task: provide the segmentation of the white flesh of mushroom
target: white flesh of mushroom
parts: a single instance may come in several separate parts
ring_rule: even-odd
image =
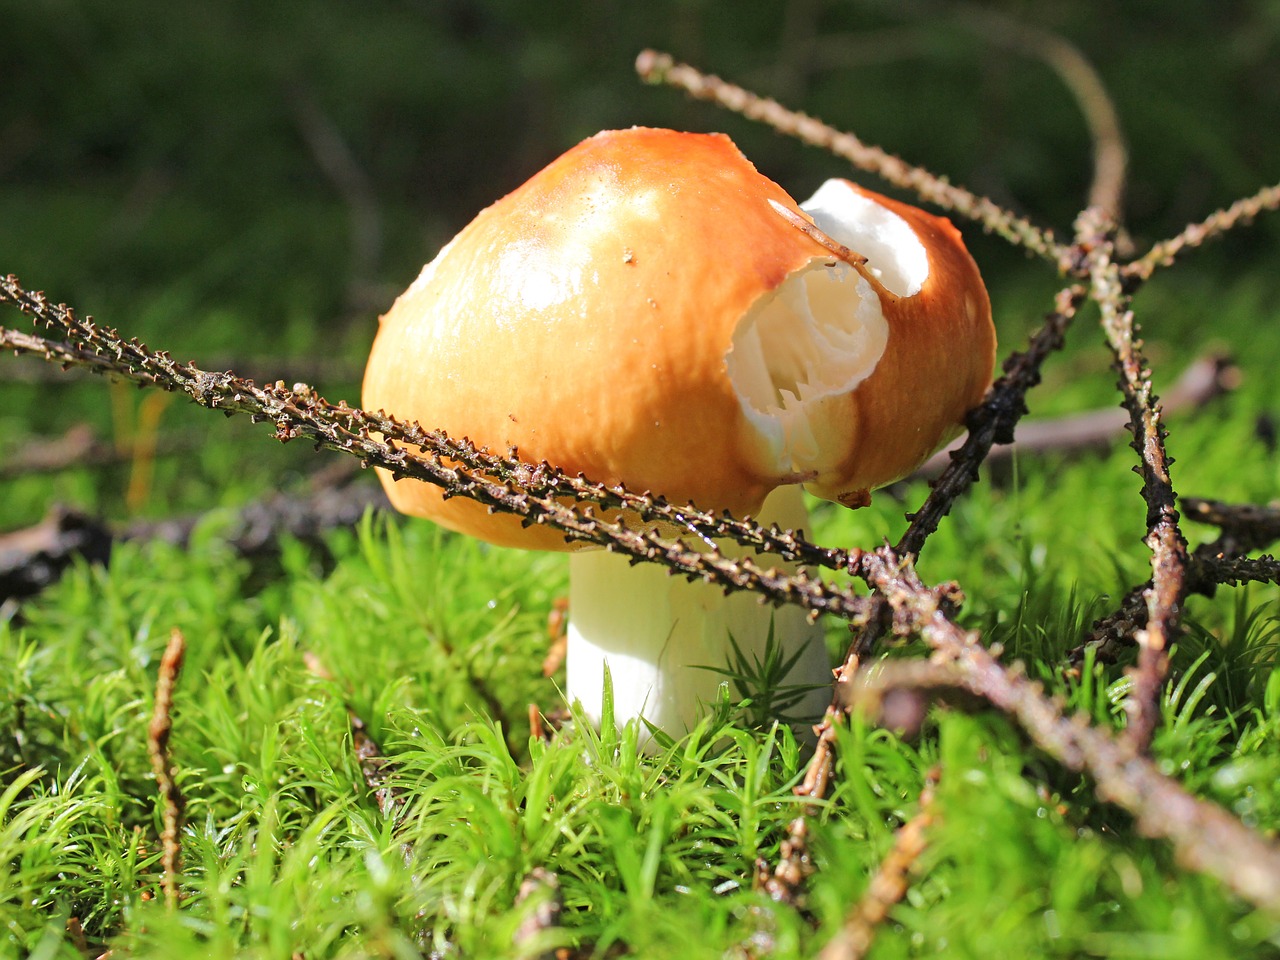
[[[803,651],[784,684],[813,685],[815,689],[789,711],[794,717],[818,716],[829,701],[831,673],[820,625],[810,623],[800,608],[763,605],[749,592],[726,593],[703,581],[690,582],[656,564],[630,565],[626,557],[601,550],[571,553],[566,694],[596,720],[601,716],[605,664],[612,679],[615,718],[620,722],[638,716],[675,735],[692,726],[726,677],[706,667],[727,668],[733,660],[732,638],[748,661],[762,656],[771,628],[784,659]],[[725,366],[747,417],[759,434],[763,456],[780,473],[801,477],[824,469],[824,436],[839,431],[823,399],[848,393],[873,371],[887,344],[888,326],[877,294],[868,280],[843,261],[820,256],[748,312],[737,325]],[[927,253],[912,229],[901,218],[838,181],[829,181],[802,207],[825,234],[867,258],[866,269],[894,296],[912,296],[920,290],[928,273]],[[799,485],[784,485],[768,497],[756,520],[790,529],[805,529],[808,520]],[[736,545],[719,543],[719,550],[732,557],[747,553]],[[761,567],[789,568],[775,556],[761,558]]]
[[[816,259],[786,280],[771,297],[764,298],[738,323],[725,364],[745,415],[758,432],[763,466],[780,474],[818,475],[843,454],[844,410],[821,401],[846,395],[873,372],[888,343],[888,327],[880,300],[869,281],[848,263],[829,257]],[[892,296],[909,297],[919,292],[928,273],[928,258],[922,243],[905,220],[839,181],[831,180],[801,207],[825,234],[867,259],[866,269]]]

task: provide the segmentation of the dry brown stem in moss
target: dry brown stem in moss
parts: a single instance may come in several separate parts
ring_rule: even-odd
[[[887,918],[890,910],[904,897],[909,886],[909,875],[927,846],[927,832],[936,818],[935,791],[941,771],[936,767],[929,771],[918,803],[920,811],[895,832],[893,845],[872,877],[865,893],[849,914],[841,930],[832,938],[818,955],[818,960],[859,960],[866,955],[874,940],[877,931]]]
[[[161,882],[167,908],[177,908],[179,896],[178,880],[181,870],[180,836],[185,800],[176,782],[176,771],[173,765],[169,748],[171,734],[174,693],[185,655],[186,645],[183,633],[174,627],[160,663],[152,716],[148,731],[148,751],[161,802],[162,824],[161,842],[162,850],[162,873]]]

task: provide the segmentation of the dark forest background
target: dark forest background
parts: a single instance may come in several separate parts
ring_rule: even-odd
[[[281,358],[309,358],[299,372],[330,396],[357,400],[358,373],[378,315],[469,217],[574,143],[600,129],[645,124],[728,132],[764,173],[804,197],[826,176],[847,173],[844,162],[672,90],[644,87],[632,71],[636,54],[648,45],[801,109],[1052,225],[1064,236],[1089,187],[1091,143],[1079,108],[1057,75],[1019,35],[1019,23],[1067,41],[1094,65],[1114,102],[1132,156],[1125,219],[1138,249],[1277,177],[1280,157],[1280,2],[1001,2],[995,3],[664,0],[650,3],[427,0],[367,3],[326,0],[198,3],[163,0],[0,0],[0,269],[184,358],[289,377]],[[999,241],[966,226],[968,240],[991,286],[1003,342],[1013,346],[1042,311],[1057,279]],[[1178,283],[1193,285],[1225,264],[1265,285],[1274,272],[1280,228],[1274,218],[1214,245]],[[0,415],[0,455],[30,436],[59,432],[78,393],[8,388]],[[181,503],[241,497],[256,482],[209,454],[210,485],[187,491],[164,464],[158,488]],[[109,512],[120,510],[110,485],[71,476],[55,480],[55,495]],[[34,521],[51,498],[43,482],[14,492],[6,522]],[[259,444],[263,480],[299,460]],[[201,413],[174,407],[166,424],[204,424]],[[1163,332],[1176,337],[1206,335],[1202,318]],[[100,393],[90,393],[86,415],[107,430]],[[1211,286],[1185,294],[1212,302]],[[248,427],[219,425],[232,438]]]

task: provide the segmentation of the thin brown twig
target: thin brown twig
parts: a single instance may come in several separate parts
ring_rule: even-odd
[[[926,774],[926,781],[920,795],[918,812],[897,830],[891,849],[881,862],[862,897],[850,912],[842,928],[826,945],[818,955],[818,960],[859,960],[867,954],[879,928],[887,918],[890,910],[905,896],[909,886],[909,875],[927,847],[927,832],[936,820],[935,794],[940,772],[936,766]]]
[[[176,782],[176,771],[172,763],[169,748],[172,725],[173,696],[185,654],[185,639],[181,631],[174,627],[160,663],[152,718],[148,732],[148,751],[162,806],[162,885],[167,907],[171,910],[177,907],[179,898],[178,879],[181,867],[180,833],[184,807],[184,798]]]
[[[1085,287],[1077,284],[1061,289],[1055,297],[1055,307],[1032,337],[1027,350],[1011,355],[1004,363],[1003,374],[994,384],[981,405],[968,415],[969,432],[961,446],[951,454],[951,462],[931,485],[930,494],[922,506],[910,516],[910,525],[896,546],[898,552],[918,555],[928,537],[950,510],[956,499],[976,482],[978,469],[993,445],[1013,443],[1016,424],[1026,412],[1026,393],[1041,381],[1041,368],[1048,355],[1062,348],[1066,332],[1086,295]]]
[[[913,191],[925,200],[975,221],[1013,243],[1056,263],[1064,252],[1050,232],[1002,208],[989,199],[948,182],[881,149],[864,143],[853,134],[843,133],[810,116],[787,109],[772,99],[766,99],[673,59],[670,55],[647,49],[638,56],[635,70],[645,82],[679,87],[695,98],[708,100],[750,119],[765,123],[777,131],[830,152],[896,186]]]
[[[1263,212],[1280,210],[1280,182],[1263,188],[1251,196],[1237,200],[1227,207],[1215,212],[1201,222],[1190,225],[1173,237],[1155,244],[1146,254],[1121,268],[1121,272],[1126,282],[1141,281],[1149,278],[1157,268],[1171,266],[1183,253],[1197,248],[1207,241],[1220,236],[1239,225],[1250,222]]]
[[[1099,797],[1132,813],[1141,832],[1170,841],[1185,866],[1210,874],[1247,901],[1270,910],[1280,910],[1280,849],[1214,804],[1195,797],[1160,770],[1153,760],[1135,751],[1131,741],[1115,739],[1083,715],[1065,716],[1057,705],[1016,667],[1004,668],[978,641],[977,633],[960,628],[949,616],[937,588],[927,588],[918,578],[910,561],[885,548],[863,556],[857,573],[891,601],[897,629],[914,632],[955,666],[961,688],[986,700],[1015,719],[1034,743],[1069,769],[1087,773],[1094,779]]]
[[[1236,538],[1243,538],[1256,542],[1256,546],[1260,547],[1280,539],[1280,508],[1271,505],[1235,504],[1213,499],[1194,497],[1184,497],[1180,503],[1186,520],[1217,527]]]
[[[1133,686],[1126,706],[1130,721],[1125,735],[1137,752],[1146,751],[1159,718],[1159,698],[1168,667],[1168,651],[1179,629],[1187,561],[1186,542],[1180,528],[1159,406],[1152,390],[1151,375],[1143,355],[1131,307],[1131,294],[1125,290],[1119,267],[1113,258],[1115,224],[1104,211],[1090,208],[1083,212],[1077,222],[1077,235],[1091,281],[1091,298],[1099,305],[1102,326],[1113,351],[1125,407],[1129,414],[1134,449],[1139,453],[1143,498],[1147,506],[1145,541],[1152,554],[1152,585],[1146,596],[1147,610],[1146,625],[1134,634],[1140,649],[1138,663],[1132,674]]]
[[[1204,558],[1201,563],[1206,579],[1211,578],[1215,585],[1239,585],[1245,583],[1260,583],[1275,584],[1280,583],[1280,561],[1268,554],[1258,558],[1221,556]]]
[[[1128,153],[1116,108],[1098,72],[1078,48],[1061,35],[1012,17],[996,9],[973,3],[964,3],[952,8],[951,23],[973,31],[986,42],[998,44],[1042,61],[1058,76],[1077,104],[1088,128],[1093,149],[1093,176],[1088,195],[1088,206],[1100,208],[1119,222],[1126,180]]]

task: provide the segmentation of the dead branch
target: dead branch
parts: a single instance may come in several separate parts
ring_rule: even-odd
[[[958,449],[949,454],[950,462],[931,486],[930,494],[919,510],[909,515],[910,525],[895,548],[902,553],[917,555],[927,539],[950,510],[956,499],[977,480],[979,466],[994,445],[1012,443],[1017,422],[1026,412],[1025,394],[1041,381],[1041,367],[1048,356],[1062,347],[1066,332],[1086,294],[1083,285],[1074,285],[1060,290],[1055,299],[1055,308],[1032,338],[1026,351],[1011,355],[1005,362],[1002,375],[993,385],[983,402],[967,419],[969,431]]]
[[[787,109],[772,99],[766,99],[674,60],[670,55],[647,49],[638,56],[635,70],[645,82],[679,87],[695,98],[706,100],[845,159],[859,169],[875,174],[889,183],[914,192],[927,201],[975,221],[1013,243],[1054,262],[1061,258],[1063,251],[1049,232],[1002,208],[989,199],[952,184],[919,167],[913,166],[881,149],[864,143],[853,134],[843,133],[810,116]]]
[[[992,447],[984,460],[989,465],[1020,455],[1033,455],[1051,452],[1069,452],[1101,448],[1114,442],[1123,435],[1128,424],[1128,415],[1122,410],[1110,407],[1056,418],[1036,420],[1024,419],[1018,423],[1013,443]],[[1165,397],[1162,407],[1165,414],[1198,409],[1212,400],[1236,388],[1240,381],[1239,369],[1228,359],[1220,355],[1209,355],[1196,360],[1184,372]],[[961,448],[965,438],[959,438],[925,462],[916,472],[916,476],[935,476],[947,466],[953,453]]]
[[[72,510],[55,506],[47,517],[35,526],[0,534],[0,599],[31,597],[55,582],[78,557],[90,563],[107,564],[114,543],[159,541],[185,547],[194,529],[210,516],[207,512],[160,520],[138,520],[118,528]],[[252,559],[277,553],[281,539],[290,538],[318,545],[327,531],[356,524],[367,510],[390,512],[390,506],[379,484],[350,482],[315,482],[303,493],[280,493],[245,505],[229,517],[224,534],[226,543],[240,556]]]
[[[1253,559],[1234,553],[1225,553],[1219,546],[1223,540],[1199,546],[1188,557],[1179,605],[1190,595],[1213,596],[1219,586],[1247,583],[1280,583],[1280,563],[1268,556]],[[1152,582],[1148,581],[1128,592],[1115,611],[1095,621],[1088,636],[1067,654],[1067,663],[1077,672],[1088,650],[1094,650],[1095,662],[1113,663],[1124,651],[1133,647],[1135,635],[1146,626],[1149,614],[1147,598],[1152,589]],[[1280,537],[1266,537],[1268,543]]]
[[[1224,552],[1243,553],[1264,547],[1280,539],[1280,509],[1274,506],[1265,506],[1250,504],[1233,504],[1211,499],[1186,497],[1180,501],[1185,518],[1194,522],[1219,527],[1224,538],[1232,540],[1234,549]]]
[[[185,639],[180,630],[174,628],[160,663],[152,719],[148,733],[148,750],[162,805],[162,885],[168,910],[176,909],[179,897],[178,880],[181,864],[180,834],[185,800],[176,782],[176,773],[169,753],[169,742],[172,729],[173,696],[185,654]]]
[[[1273,507],[1233,504],[1198,498],[1185,498],[1182,503],[1188,519],[1219,527],[1222,533],[1215,541],[1199,545],[1190,556],[1183,585],[1183,597],[1193,594],[1212,596],[1219,585],[1244,582],[1275,582],[1275,562],[1265,557],[1250,561],[1244,554],[1267,547],[1280,539],[1280,511]],[[1126,649],[1133,646],[1133,633],[1145,626],[1147,614],[1145,596],[1152,586],[1151,580],[1129,591],[1115,611],[1095,621],[1087,638],[1068,653],[1068,663],[1075,667],[1082,663],[1087,650],[1092,649],[1098,662],[1112,662]]]
[[[21,530],[0,534],[0,602],[35,595],[59,579],[63,571],[78,557],[92,563],[107,563],[113,538],[101,525],[84,516],[55,506],[41,523]]]
[[[1257,558],[1217,556],[1202,559],[1201,564],[1206,579],[1211,579],[1215,585],[1238,585],[1246,583],[1262,583],[1273,584],[1280,583],[1280,561],[1270,555]]]
[[[973,3],[963,3],[948,22],[972,31],[986,42],[997,44],[1040,60],[1058,76],[1077,104],[1088,128],[1093,149],[1093,177],[1089,192],[1087,206],[1101,209],[1118,222],[1122,220],[1121,211],[1128,161],[1127,148],[1115,106],[1098,72],[1078,48],[1060,35],[1009,16],[996,9]]]

